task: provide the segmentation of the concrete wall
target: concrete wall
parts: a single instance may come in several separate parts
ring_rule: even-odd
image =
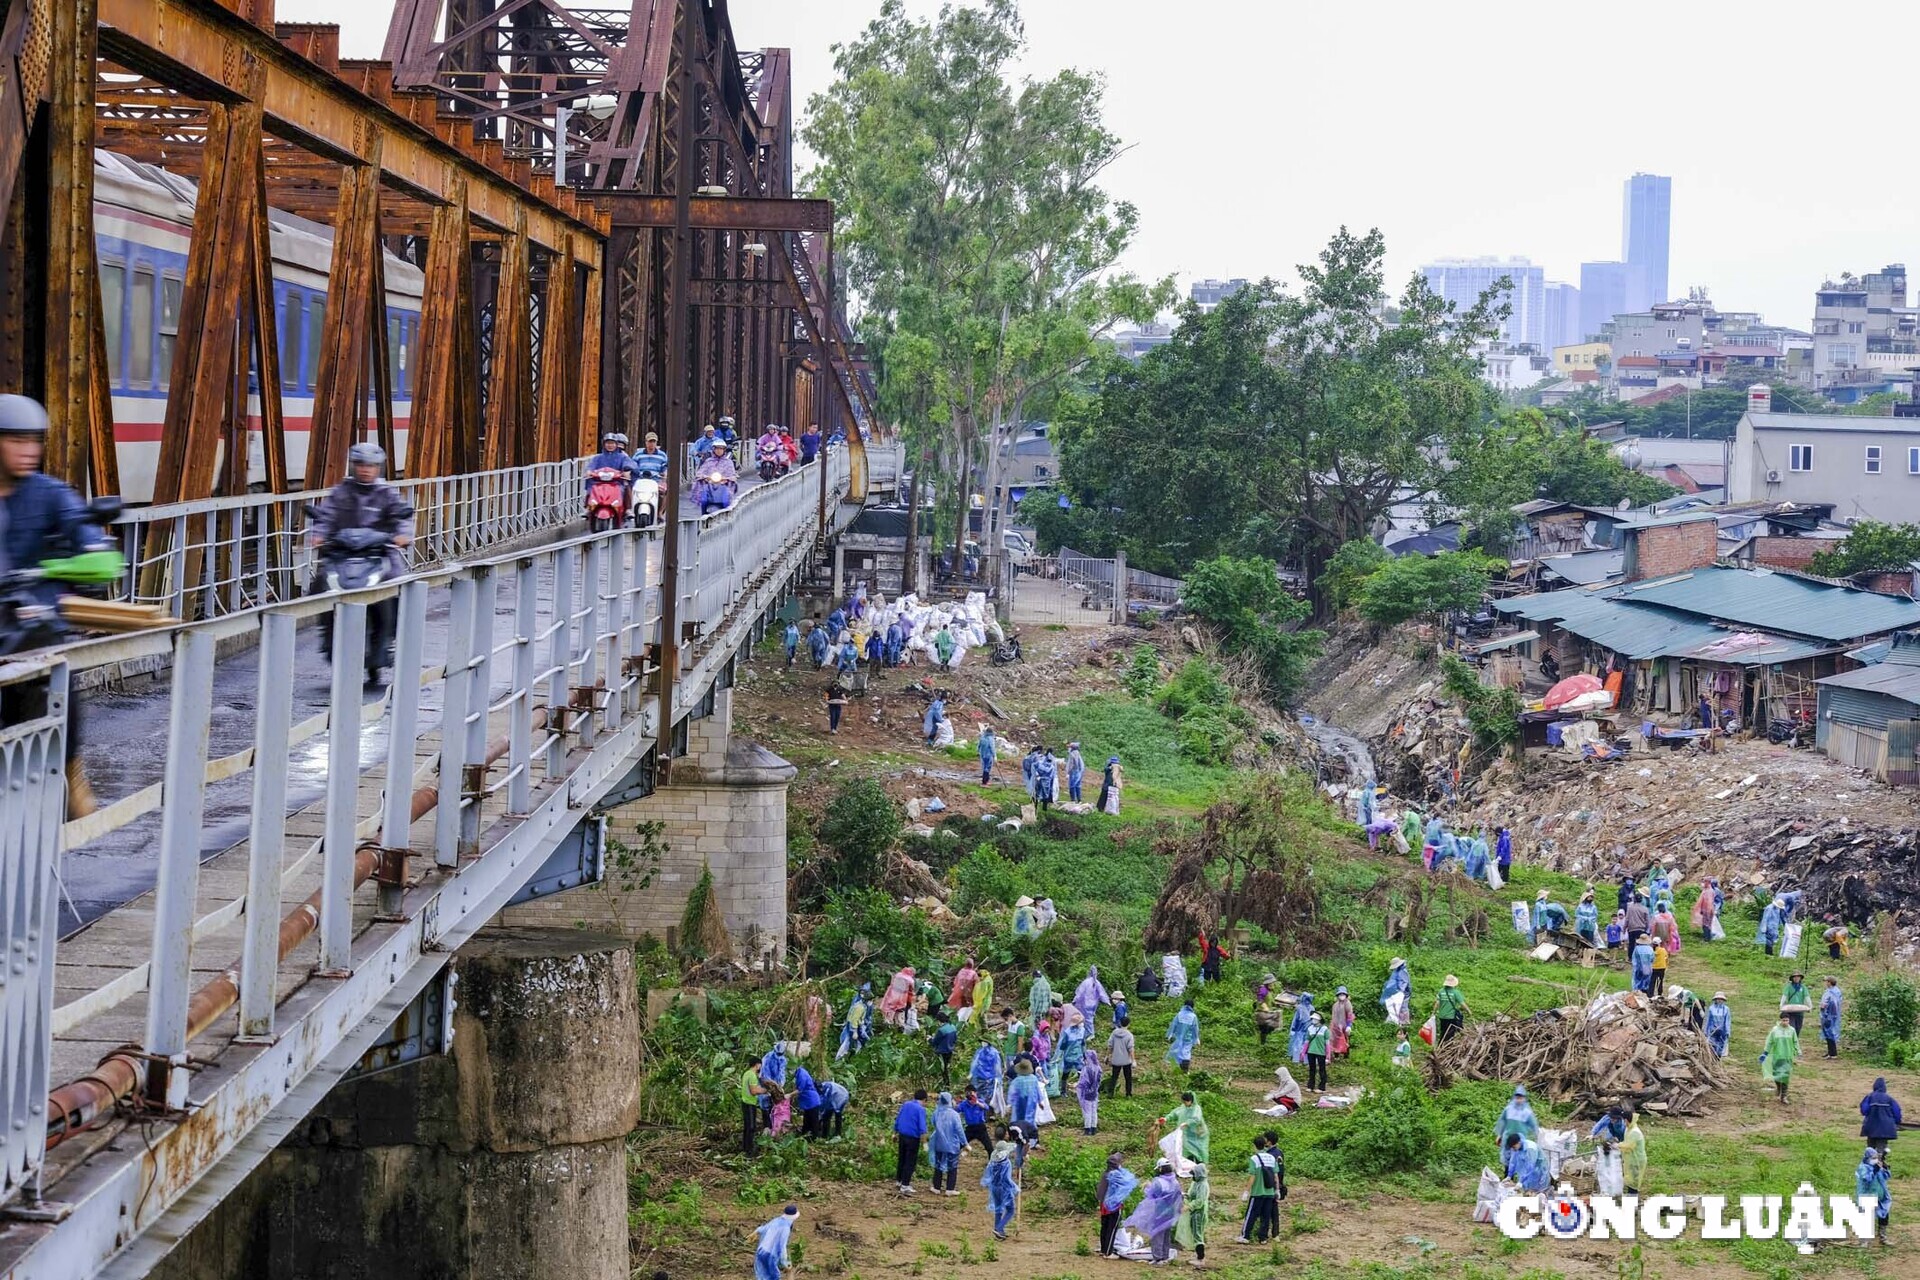
[[[607,883],[510,908],[501,919],[513,925],[584,926],[633,938],[649,933],[664,940],[669,929],[677,930],[688,897],[705,867],[710,865],[722,912],[742,959],[755,959],[772,949],[784,953],[787,924],[787,787],[797,772],[792,765],[753,742],[730,736],[732,690],[719,690],[714,713],[689,724],[688,755],[671,763],[670,780],[646,799],[620,807],[608,816],[608,839],[636,843],[635,827],[642,822],[664,822],[664,851],[648,882],[610,862]]]
[[[1699,520],[1670,525],[1659,525],[1623,531],[1628,540],[1625,562],[1625,579],[1631,581],[1658,578],[1714,564],[1718,553],[1717,524],[1711,517]]]
[[[638,1121],[639,1006],[631,948],[622,940],[580,932],[489,930],[457,955],[455,1038],[451,1053],[342,1084],[151,1273],[160,1280],[395,1280],[626,1280],[629,1274],[625,1137]]]
[[[1910,470],[1909,449],[1920,447],[1920,419],[1911,419],[1749,412],[1736,429],[1732,468],[1729,474],[1730,500],[1835,504],[1834,519],[1844,521],[1867,519],[1895,523],[1911,520],[1920,506],[1920,475]],[[1792,446],[1811,447],[1811,468],[1798,471],[1791,469]],[[1880,448],[1879,472],[1866,471],[1866,447]]]

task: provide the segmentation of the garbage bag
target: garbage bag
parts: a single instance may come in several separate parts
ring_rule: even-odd
[[[1491,1169],[1483,1167],[1478,1186],[1472,1220],[1479,1223],[1490,1223],[1494,1221],[1500,1204],[1506,1197],[1517,1192],[1518,1185],[1510,1180],[1504,1180]]]
[[[1596,1153],[1595,1160],[1596,1189],[1599,1194],[1612,1197],[1624,1195],[1624,1170],[1622,1158],[1617,1148],[1605,1148]]]

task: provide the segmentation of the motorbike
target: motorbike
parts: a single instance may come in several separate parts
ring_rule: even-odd
[[[100,534],[85,545],[71,550],[72,554],[46,559],[37,565],[0,574],[0,656],[9,656],[59,644],[69,638],[69,629],[57,603],[46,603],[42,583],[56,582],[81,593],[115,583],[126,571],[126,561],[116,545],[104,534]],[[119,515],[122,506],[117,498],[105,497],[92,499],[87,506],[89,522],[103,527]]]
[[[319,549],[315,588],[330,591],[359,591],[379,586],[390,577],[388,552],[394,538],[393,531],[370,528],[335,529]],[[392,666],[392,648],[397,625],[397,598],[389,596],[368,605],[364,662],[368,685],[378,684],[381,669]],[[332,612],[321,615],[322,654],[331,662]],[[414,507],[404,504],[393,513],[396,520],[404,520],[414,515]],[[319,518],[319,507],[309,504],[306,509],[309,521]]]
[[[1788,745],[1794,748],[1810,745],[1813,739],[1813,723],[1804,715],[1772,718],[1768,723],[1767,738],[1771,743]]]
[[[662,489],[660,478],[643,473],[633,481],[632,491],[631,517],[636,528],[649,528],[658,521]]]
[[[710,469],[697,474],[692,497],[703,516],[713,510],[724,510],[731,506],[737,489],[737,481],[716,469]]]
[[[590,530],[597,533],[616,527],[624,522],[627,516],[627,494],[625,473],[613,467],[603,467],[589,473],[585,504]]]
[[[757,450],[758,473],[762,481],[769,481],[787,474],[790,468],[784,447],[778,443],[770,445],[760,445]]]
[[[1007,634],[1006,639],[996,646],[991,656],[991,660],[994,665],[1007,665],[1023,662],[1023,652],[1018,632]]]

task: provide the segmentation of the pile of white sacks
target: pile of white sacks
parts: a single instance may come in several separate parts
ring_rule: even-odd
[[[1005,634],[993,617],[984,593],[974,592],[958,603],[924,604],[912,593],[872,609],[863,625],[884,632],[897,619],[905,621],[909,631],[906,648],[917,656],[913,661],[938,665],[934,650],[934,639],[944,627],[955,640],[955,648],[946,666],[950,669],[960,666],[968,650],[1002,642]]]

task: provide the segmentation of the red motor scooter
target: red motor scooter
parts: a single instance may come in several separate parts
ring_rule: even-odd
[[[590,530],[597,533],[617,527],[625,521],[627,509],[627,493],[624,473],[616,468],[606,467],[590,471],[585,503]]]

